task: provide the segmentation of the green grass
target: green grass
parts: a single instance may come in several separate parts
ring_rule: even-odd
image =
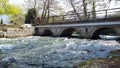
[[[88,64],[85,62],[83,62],[78,65],[81,67],[82,67]]]
[[[87,63],[88,65],[92,65],[93,64],[93,60],[88,60]]]
[[[81,67],[82,67],[86,65],[92,65],[93,64],[93,60],[88,60],[87,62],[83,62],[78,65]]]

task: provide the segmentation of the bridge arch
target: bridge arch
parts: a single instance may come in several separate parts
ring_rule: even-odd
[[[47,29],[45,31],[44,29],[42,36],[53,36],[53,34],[51,30]]]
[[[80,35],[79,30],[78,30],[74,28],[68,28],[64,29],[60,35],[60,36],[65,37],[76,37],[77,36],[78,37]]]
[[[118,34],[116,30],[114,28],[104,27],[103,28],[99,28],[95,30],[94,31],[91,36],[92,39],[99,39],[100,38],[99,35],[117,35]]]

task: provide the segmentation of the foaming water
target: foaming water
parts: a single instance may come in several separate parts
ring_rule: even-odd
[[[97,40],[78,39],[72,38],[74,39],[63,38],[59,38],[43,37],[35,36],[31,36],[29,37],[24,37],[12,39],[0,39],[0,50],[2,50],[6,55],[6,57],[4,58],[11,56],[15,58],[15,59],[20,62],[17,64],[21,65],[19,66],[23,68],[28,68],[30,67],[29,64],[34,64],[38,66],[38,68],[40,67],[73,67],[75,65],[79,64],[84,61],[91,59],[103,58],[109,56],[109,52],[113,50],[120,49],[120,45],[119,43],[115,41]],[[37,68],[37,67],[32,66],[35,68]],[[21,64],[24,63],[23,65]]]

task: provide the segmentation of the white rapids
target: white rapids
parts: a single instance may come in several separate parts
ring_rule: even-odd
[[[92,59],[102,58],[107,57],[109,56],[109,52],[113,50],[120,49],[120,44],[116,41],[99,40],[81,39],[69,38],[71,39],[65,38],[59,38],[43,37],[35,36],[32,36],[28,37],[24,37],[12,39],[6,39],[4,38],[0,39],[0,50],[4,52],[6,56],[5,58],[10,57],[14,57],[16,61],[20,61],[16,63],[18,64],[20,68],[31,68],[49,67],[72,67],[76,65],[81,63],[82,62]],[[33,67],[31,66],[29,66],[33,64]],[[38,65],[35,67],[34,66],[34,65]]]

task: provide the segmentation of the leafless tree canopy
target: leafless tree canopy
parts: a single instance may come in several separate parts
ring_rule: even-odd
[[[76,15],[79,20],[81,20],[81,18],[87,19],[91,16],[90,15],[88,12],[92,11],[92,18],[95,19],[96,17],[96,12],[94,12],[98,9],[109,8],[110,4],[113,0],[29,0],[25,0],[25,2],[24,2],[26,6],[25,7],[27,10],[31,8],[35,8],[37,12],[37,14],[40,20],[48,22],[50,19],[49,17],[56,15],[57,15],[59,11],[60,12],[59,14],[67,14],[67,13],[71,12]],[[65,8],[66,8],[69,7],[69,8],[73,10],[67,10],[67,12],[65,12]],[[61,7],[60,5],[62,1],[63,2],[62,5],[63,7]],[[80,13],[84,13],[82,15],[78,14]],[[65,5],[66,6],[67,4],[67,7],[64,7]],[[116,0],[114,0],[114,1],[118,1]],[[62,9],[64,8],[64,10]]]

